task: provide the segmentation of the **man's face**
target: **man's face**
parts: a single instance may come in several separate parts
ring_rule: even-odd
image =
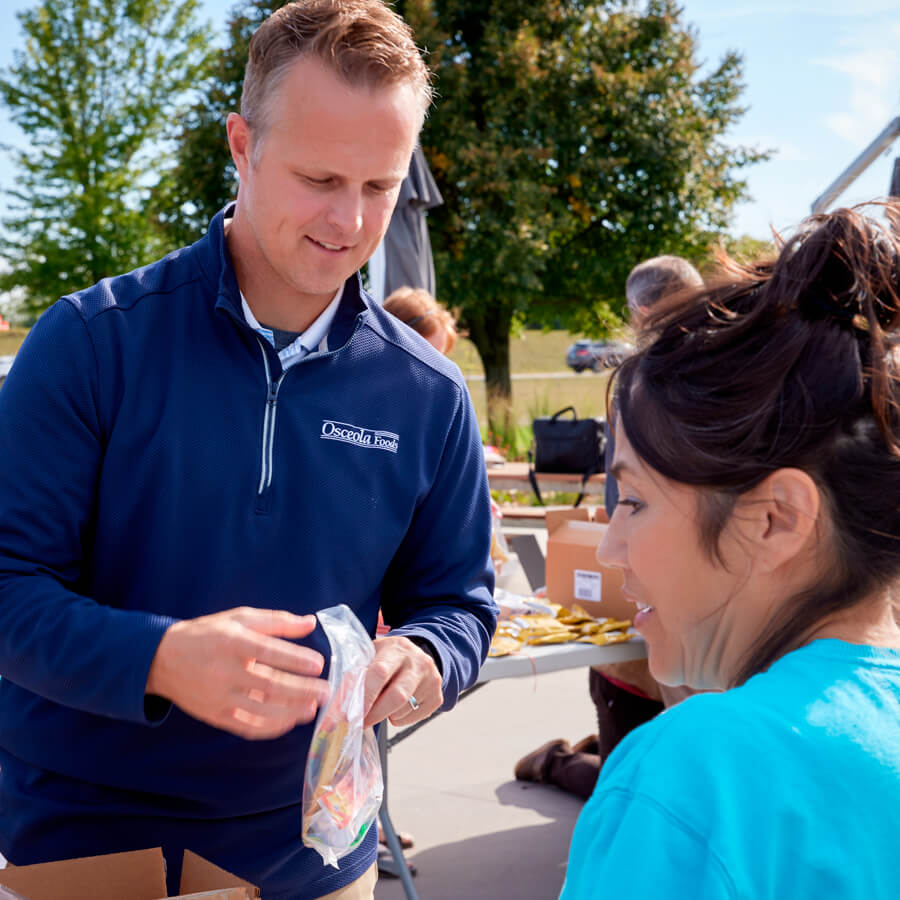
[[[291,293],[314,303],[330,300],[340,285],[369,259],[386,231],[402,180],[406,177],[420,122],[420,103],[413,89],[404,83],[373,88],[349,86],[315,57],[299,58],[268,103],[268,128],[262,134],[250,133],[242,117],[229,117],[229,138],[240,177],[238,213],[245,225],[241,264],[253,266],[256,280],[278,294]]]

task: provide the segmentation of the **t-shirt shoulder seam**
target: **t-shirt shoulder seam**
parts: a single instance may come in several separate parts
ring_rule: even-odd
[[[650,796],[623,786],[613,786],[605,789],[598,789],[595,793],[595,797],[617,795],[627,798],[630,803],[636,801],[654,810],[689,838],[704,848],[715,864],[728,891],[731,898],[738,898],[737,888],[724,861],[699,832],[658,800]]]

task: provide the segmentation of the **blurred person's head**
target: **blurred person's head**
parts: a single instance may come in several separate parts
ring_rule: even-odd
[[[661,255],[643,261],[632,269],[626,281],[625,292],[630,317],[634,327],[640,329],[651,309],[662,299],[695,288],[701,287],[703,283],[702,277],[692,264],[680,257],[672,255]]]
[[[458,337],[455,320],[452,314],[438,303],[427,290],[402,287],[391,293],[384,303],[383,308],[420,334],[440,352],[448,355],[452,352]]]
[[[275,11],[252,36],[239,116],[232,112],[227,119],[228,140],[240,181],[235,211],[227,237],[241,289],[249,285],[254,296],[249,298],[274,325],[284,321],[284,312],[299,308],[319,312],[344,282],[370,258],[387,229],[431,95],[429,74],[407,25],[380,0],[300,0]],[[280,326],[303,330],[300,322]]]
[[[675,305],[665,305],[650,314],[646,327],[648,343],[617,370],[614,390],[617,408],[616,453],[611,470],[619,482],[620,500],[597,556],[624,571],[626,595],[639,606],[634,625],[648,638],[650,670],[661,682],[717,689],[742,683],[791,650],[822,637],[893,646],[898,636],[893,607],[900,570],[900,373],[890,334],[900,325],[900,243],[890,231],[853,209],[810,218],[774,259],[743,267],[727,259],[718,280]]]

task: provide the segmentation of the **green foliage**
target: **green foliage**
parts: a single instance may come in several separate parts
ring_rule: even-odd
[[[725,131],[743,112],[738,102],[742,89],[740,57],[729,53],[709,75],[699,77],[693,37],[674,1],[651,0],[642,12],[629,0],[587,5],[575,0],[406,0],[401,9],[429,51],[429,62],[436,72],[438,101],[425,126],[422,143],[446,204],[430,212],[429,221],[441,298],[462,310],[462,322],[482,356],[492,404],[491,425],[507,415],[509,393],[508,336],[516,321],[555,323],[574,332],[603,335],[619,325],[624,303],[624,282],[631,267],[644,258],[667,251],[698,260],[728,223],[729,210],[746,189],[735,173],[762,155],[723,143]]]
[[[532,491],[505,491],[492,489],[490,492],[492,499],[502,506],[524,506],[528,507],[553,506],[573,506],[578,497],[578,493],[570,492],[542,492],[543,504]],[[585,508],[596,505],[603,505],[597,501],[603,498],[589,497],[584,499],[583,505]]]
[[[32,318],[61,295],[152,260],[166,248],[159,197],[166,194],[172,123],[178,119],[187,94],[206,73],[211,45],[208,27],[198,25],[195,18],[200,0],[43,0],[18,15],[24,34],[23,49],[15,52],[13,65],[0,78],[0,96],[31,143],[28,150],[6,147],[19,171],[16,188],[8,192],[10,213],[2,222],[5,233],[0,249],[10,268],[0,276],[0,290],[22,289],[26,313]]]
[[[533,444],[533,433],[531,425],[517,425],[508,420],[495,429],[489,426],[483,429],[483,441],[485,445],[496,447],[500,454],[508,461],[526,461]]]
[[[171,221],[169,228],[173,241],[180,244],[196,240],[206,232],[210,219],[235,195],[236,173],[226,139],[225,124],[228,113],[238,111],[250,39],[258,27],[271,13],[285,5],[288,0],[245,0],[235,6],[228,27],[229,43],[218,56],[215,67],[199,92],[201,96],[184,117],[178,141],[177,164],[170,199],[170,208],[179,210],[179,216]]]
[[[777,256],[778,250],[774,241],[766,241],[743,235],[736,238],[726,237],[722,239],[721,249],[734,259],[741,263],[749,263],[764,259],[769,259]]]
[[[729,52],[709,74],[699,75],[694,38],[674,0],[650,0],[641,10],[630,0],[585,4],[579,0],[399,0],[394,7],[412,26],[436,75],[437,101],[425,125],[421,141],[446,203],[428,214],[441,300],[461,311],[463,325],[477,349],[484,368],[492,429],[501,432],[510,424],[510,335],[529,322],[599,337],[621,328],[626,275],[634,264],[657,253],[677,253],[699,262],[726,228],[732,206],[746,191],[739,170],[765,156],[724,142],[725,133],[744,111],[738,102],[743,88],[740,57]],[[221,126],[226,112],[237,108],[250,33],[282,0],[242,0],[230,24],[231,41],[201,101],[188,116],[180,148],[179,187],[172,205],[190,213],[187,236],[195,237],[233,193],[233,174]]]

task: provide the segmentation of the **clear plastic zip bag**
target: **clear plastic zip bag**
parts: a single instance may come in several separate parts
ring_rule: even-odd
[[[363,728],[366,672],[375,655],[373,642],[353,612],[342,604],[319,612],[317,616],[330,644],[331,656],[329,675],[330,699],[319,711],[306,768],[303,790],[302,840],[305,845],[316,850],[327,864],[337,868],[339,860],[358,846],[375,820],[382,802],[383,782],[379,753],[373,727]]]

